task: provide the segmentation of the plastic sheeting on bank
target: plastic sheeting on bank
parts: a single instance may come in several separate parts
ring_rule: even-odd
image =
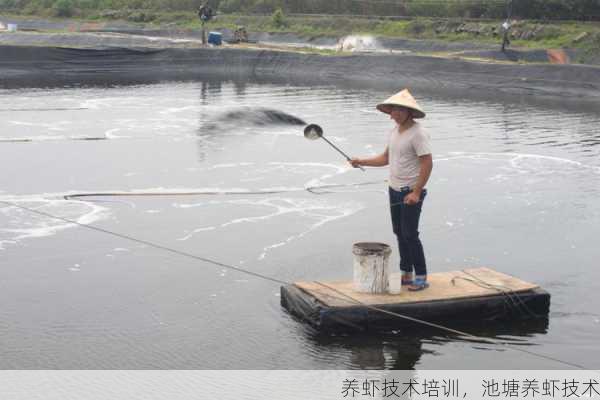
[[[477,62],[446,58],[391,54],[323,55],[268,50],[229,48],[189,48],[146,49],[126,48],[84,49],[28,46],[0,46],[0,87],[44,87],[69,84],[109,84],[153,82],[169,79],[201,79],[210,77],[233,80],[237,79],[276,82],[284,81],[299,84],[320,84],[386,90],[390,92],[405,87],[454,96],[484,97],[496,99],[522,97],[531,101],[549,100],[562,102],[569,101],[596,104],[600,102],[600,67],[582,65],[508,64]]]

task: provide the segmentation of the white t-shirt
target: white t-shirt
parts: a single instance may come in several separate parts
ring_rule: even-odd
[[[400,134],[396,126],[389,134],[388,152],[390,172],[389,186],[395,190],[399,190],[403,187],[407,186],[412,187],[416,184],[420,170],[419,156],[427,155],[432,153],[430,139],[419,124],[416,121],[411,127]]]

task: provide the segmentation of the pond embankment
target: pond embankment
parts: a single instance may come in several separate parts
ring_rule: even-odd
[[[292,83],[363,87],[393,91],[403,86],[439,93],[465,94],[473,98],[484,91],[488,99],[491,92],[499,98],[524,95],[537,101],[552,100],[598,103],[600,99],[600,67],[575,65],[497,63],[421,55],[386,53],[371,53],[327,55],[259,48],[221,47],[210,48],[206,47],[134,47],[74,48],[35,46],[1,45],[0,50],[0,79],[3,87],[40,86],[71,84],[108,84],[124,82],[150,82],[168,79],[195,79],[209,74],[230,80],[251,79],[259,81],[284,81]]]

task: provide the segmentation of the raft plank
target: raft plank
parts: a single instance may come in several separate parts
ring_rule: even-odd
[[[414,303],[494,296],[502,293],[501,288],[505,292],[514,293],[525,292],[538,289],[538,285],[524,281],[512,276],[484,267],[447,272],[435,273],[428,275],[429,288],[422,291],[414,292],[408,291],[404,286],[401,293],[396,295],[386,294],[367,294],[354,291],[352,281],[322,282],[333,289],[328,288],[317,282],[295,282],[294,285],[310,294],[327,307],[347,307],[356,306],[356,302],[343,297],[346,295],[366,305],[376,305]],[[497,289],[483,287],[472,280],[478,280],[497,287]]]

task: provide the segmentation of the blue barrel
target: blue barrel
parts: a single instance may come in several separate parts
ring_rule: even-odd
[[[220,46],[222,43],[222,34],[219,32],[209,32],[208,37],[208,43],[216,46]]]

